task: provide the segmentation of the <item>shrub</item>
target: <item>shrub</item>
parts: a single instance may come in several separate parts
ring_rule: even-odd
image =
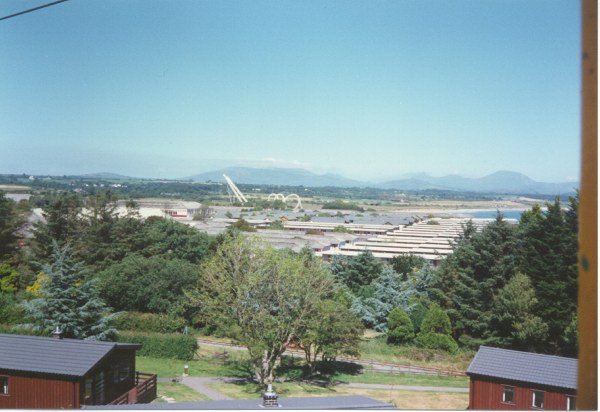
[[[364,209],[356,204],[351,202],[347,202],[342,200],[334,200],[324,204],[321,209],[333,209],[350,210],[354,210],[362,212],[364,212]]]
[[[183,360],[192,360],[198,348],[197,342],[195,337],[187,334],[169,334],[122,332],[117,339],[120,342],[142,344],[143,346],[137,353],[138,355],[162,358],[171,358]]]
[[[430,307],[427,313],[420,326],[422,333],[435,333],[447,335],[451,335],[451,323],[449,318],[447,314],[441,307],[434,302]]]
[[[405,311],[399,308],[395,308],[389,313],[387,322],[388,328],[388,332],[387,339],[388,343],[399,344],[408,343],[414,339],[414,328],[411,319]]]
[[[185,326],[185,321],[183,318],[172,315],[135,312],[121,312],[116,319],[114,325],[118,330],[124,330],[142,332],[169,333],[178,332],[182,332]]]
[[[17,296],[12,293],[8,293],[0,292],[0,323],[12,324],[21,323],[24,317],[24,312],[22,307]]]
[[[419,332],[421,328],[421,325],[427,313],[427,308],[421,302],[417,302],[412,308],[409,315],[414,327],[415,332]]]
[[[453,354],[458,351],[458,345],[450,335],[443,334],[432,332],[427,333],[419,333],[415,341],[416,345],[419,347],[431,349],[437,349],[445,351]]]

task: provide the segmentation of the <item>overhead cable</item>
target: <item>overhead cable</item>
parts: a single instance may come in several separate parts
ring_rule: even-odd
[[[69,0],[59,0],[50,3],[33,8],[19,12],[17,13],[2,17],[0,17],[0,21],[14,17],[31,12],[44,8],[52,6],[63,2],[68,1]]]

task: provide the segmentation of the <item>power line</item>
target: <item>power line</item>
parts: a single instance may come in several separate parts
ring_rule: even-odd
[[[3,20],[18,16],[24,14],[48,7],[67,1],[68,0],[59,0],[50,3],[33,8],[23,11],[11,15],[5,16],[0,18],[0,20]]]

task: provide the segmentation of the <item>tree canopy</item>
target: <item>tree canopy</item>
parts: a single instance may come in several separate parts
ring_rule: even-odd
[[[48,334],[57,327],[62,331],[65,337],[96,340],[113,340],[116,335],[116,330],[110,326],[113,316],[108,308],[98,295],[94,281],[85,281],[85,271],[81,263],[74,261],[68,244],[61,247],[54,241],[51,263],[45,267],[44,271],[47,276],[39,292],[39,297],[23,304],[26,316],[33,324],[34,328]]]
[[[322,300],[333,294],[333,282],[318,260],[305,258],[290,252],[277,251],[253,238],[237,236],[224,239],[214,255],[202,264],[197,295],[198,303],[206,322],[228,327],[230,335],[247,347],[254,367],[257,380],[262,383],[274,380],[274,372],[288,344],[297,336],[301,336],[306,327],[306,320],[315,316]]]

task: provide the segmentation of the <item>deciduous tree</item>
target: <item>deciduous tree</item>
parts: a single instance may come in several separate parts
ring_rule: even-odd
[[[261,383],[271,382],[282,355],[293,338],[303,334],[307,319],[311,318],[317,313],[321,301],[333,294],[333,283],[318,260],[310,260],[289,252],[277,251],[253,238],[237,236],[225,238],[213,256],[202,264],[197,297],[206,322],[223,326],[248,349],[257,380]]]

